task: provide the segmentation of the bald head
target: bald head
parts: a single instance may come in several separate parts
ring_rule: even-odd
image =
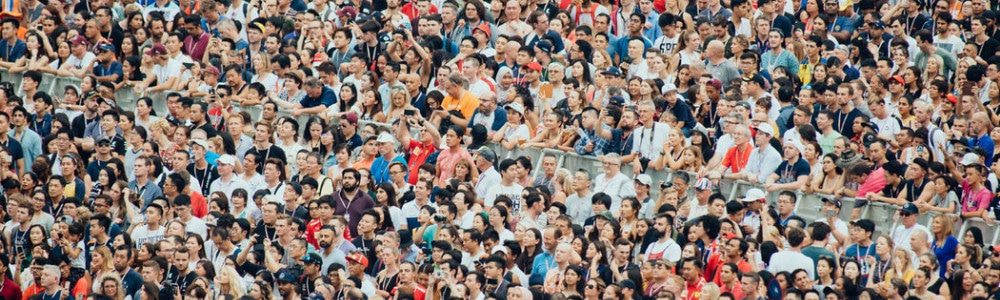
[[[718,40],[714,40],[708,43],[706,50],[709,54],[710,52],[711,58],[718,58],[723,56],[725,52],[725,46],[723,42]]]

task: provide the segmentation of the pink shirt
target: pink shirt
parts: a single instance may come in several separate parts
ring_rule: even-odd
[[[885,170],[880,167],[872,172],[859,187],[856,196],[858,198],[864,198],[867,194],[872,193],[878,194],[886,185],[886,181],[884,176]]]
[[[992,198],[991,192],[981,185],[977,190],[973,191],[971,184],[966,180],[962,181],[963,195],[961,200],[962,208],[962,213],[966,213],[980,211],[986,209],[989,205]]]
[[[459,146],[458,150],[446,149],[440,151],[437,158],[437,168],[439,171],[438,181],[444,181],[451,178],[454,172],[455,166],[460,160],[471,159],[471,155],[465,149]]]

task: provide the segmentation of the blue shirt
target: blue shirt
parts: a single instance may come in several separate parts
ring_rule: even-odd
[[[113,61],[108,65],[103,64],[98,64],[94,66],[94,72],[95,76],[99,76],[119,75],[115,82],[121,82],[124,77],[123,75],[122,64],[117,61]]]
[[[16,61],[24,55],[26,51],[26,44],[22,41],[18,39],[12,45],[5,39],[0,41],[0,57],[3,61],[12,62]]]
[[[554,259],[554,255],[546,251],[534,257],[532,265],[532,270],[531,274],[529,278],[529,284],[537,283],[540,284],[544,283],[548,270],[557,266],[557,265]]]
[[[307,95],[299,102],[305,108],[310,108],[322,105],[325,107],[328,107],[332,105],[336,102],[336,97],[333,90],[331,88],[324,86],[321,93],[318,97],[311,97]]]
[[[982,136],[971,139],[968,142],[968,147],[972,149],[979,148],[983,149],[986,154],[985,165],[989,167],[992,163],[994,156],[995,145],[988,133],[987,133]]]
[[[371,172],[371,177],[372,181],[376,184],[382,184],[380,183],[390,182],[389,165],[394,162],[400,162],[406,167],[407,163],[402,154],[397,154],[391,161],[386,159],[385,156],[380,156],[375,159],[370,168]]]

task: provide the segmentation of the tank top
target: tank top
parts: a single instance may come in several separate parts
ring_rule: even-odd
[[[906,188],[908,193],[907,196],[907,201],[912,202],[917,200],[928,182],[925,178],[921,182],[918,187],[913,180],[907,181]]]

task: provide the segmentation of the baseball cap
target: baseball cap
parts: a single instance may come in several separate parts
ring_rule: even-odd
[[[905,81],[902,75],[896,75],[889,78],[890,85],[892,82],[896,82],[900,84],[905,84]]]
[[[395,144],[396,140],[392,135],[387,132],[383,132],[378,135],[376,142],[381,143],[390,143]]]
[[[368,261],[367,257],[363,254],[359,252],[356,252],[346,256],[346,260],[350,263],[354,263],[362,265],[363,267],[367,267],[368,265]]]
[[[277,276],[277,280],[278,282],[289,283],[294,283],[298,281],[298,276],[296,276],[293,272],[293,271],[287,269],[283,269],[278,272]]]
[[[838,209],[842,207],[842,203],[839,199],[831,198],[825,198],[825,197],[820,200],[824,203],[830,203],[836,206]]]
[[[167,53],[167,51],[164,45],[158,43],[156,44],[155,44],[148,50],[146,52],[147,55],[163,55]]]
[[[107,146],[111,144],[111,141],[107,138],[100,138],[96,143],[96,145],[101,146]]]
[[[960,163],[961,165],[966,166],[979,164],[979,155],[973,152],[969,152],[964,155]]]
[[[115,46],[111,44],[107,43],[103,43],[105,44],[100,44],[97,48],[98,52],[114,52],[115,50]]]
[[[227,154],[221,156],[215,161],[219,164],[235,165],[235,157],[231,155]]]
[[[615,76],[617,77],[622,75],[622,73],[620,69],[616,67],[610,67],[603,71],[602,70],[602,74],[607,75]]]
[[[904,204],[900,210],[900,213],[906,215],[913,215],[919,213],[919,210],[916,205],[911,202],[908,202]]]
[[[539,62],[533,61],[532,62],[526,65],[525,67],[531,70],[532,70],[540,72],[542,71],[542,67]]]
[[[537,48],[543,52],[547,54],[551,53],[553,49],[553,47],[552,43],[547,40],[541,40],[536,43],[535,46]]]
[[[652,180],[650,176],[646,174],[640,174],[635,177],[635,181],[636,181],[646,186],[651,186],[651,184]]]
[[[762,200],[766,198],[766,193],[762,190],[758,188],[754,188],[747,191],[744,198],[741,199],[741,201],[746,202],[752,202]]]
[[[71,40],[71,44],[75,46],[76,45],[89,45],[90,42],[87,39],[87,38],[82,35],[78,35]]]
[[[315,264],[322,265],[323,263],[322,259],[318,254],[314,253],[308,253],[303,259],[303,263],[306,265]]]
[[[492,36],[492,31],[488,23],[484,22],[478,26],[473,29],[473,33],[475,30],[479,30],[483,32],[488,37]]]
[[[486,146],[481,146],[477,151],[478,154],[485,159],[491,162],[495,162],[497,158],[497,156],[495,152],[490,148]]]
[[[701,190],[710,190],[714,188],[714,184],[707,178],[701,178],[696,181],[696,182],[694,186],[696,189]]]
[[[774,128],[770,125],[765,123],[766,124],[761,124],[756,128],[758,133],[765,133],[769,135],[767,136],[774,137],[775,135]]]
[[[350,112],[346,114],[345,113],[344,118],[351,124],[357,124],[358,120],[358,118],[357,114],[353,112]]]
[[[197,145],[207,150],[208,149],[207,145],[207,141],[206,141],[202,139],[193,139],[190,141],[191,145]]]
[[[850,225],[859,227],[867,232],[874,232],[875,230],[875,225],[873,221],[866,219],[858,219],[860,220],[852,221],[851,220]]]
[[[524,115],[525,111],[524,107],[521,103],[517,102],[512,102],[504,107],[507,109],[513,110],[522,115]]]

